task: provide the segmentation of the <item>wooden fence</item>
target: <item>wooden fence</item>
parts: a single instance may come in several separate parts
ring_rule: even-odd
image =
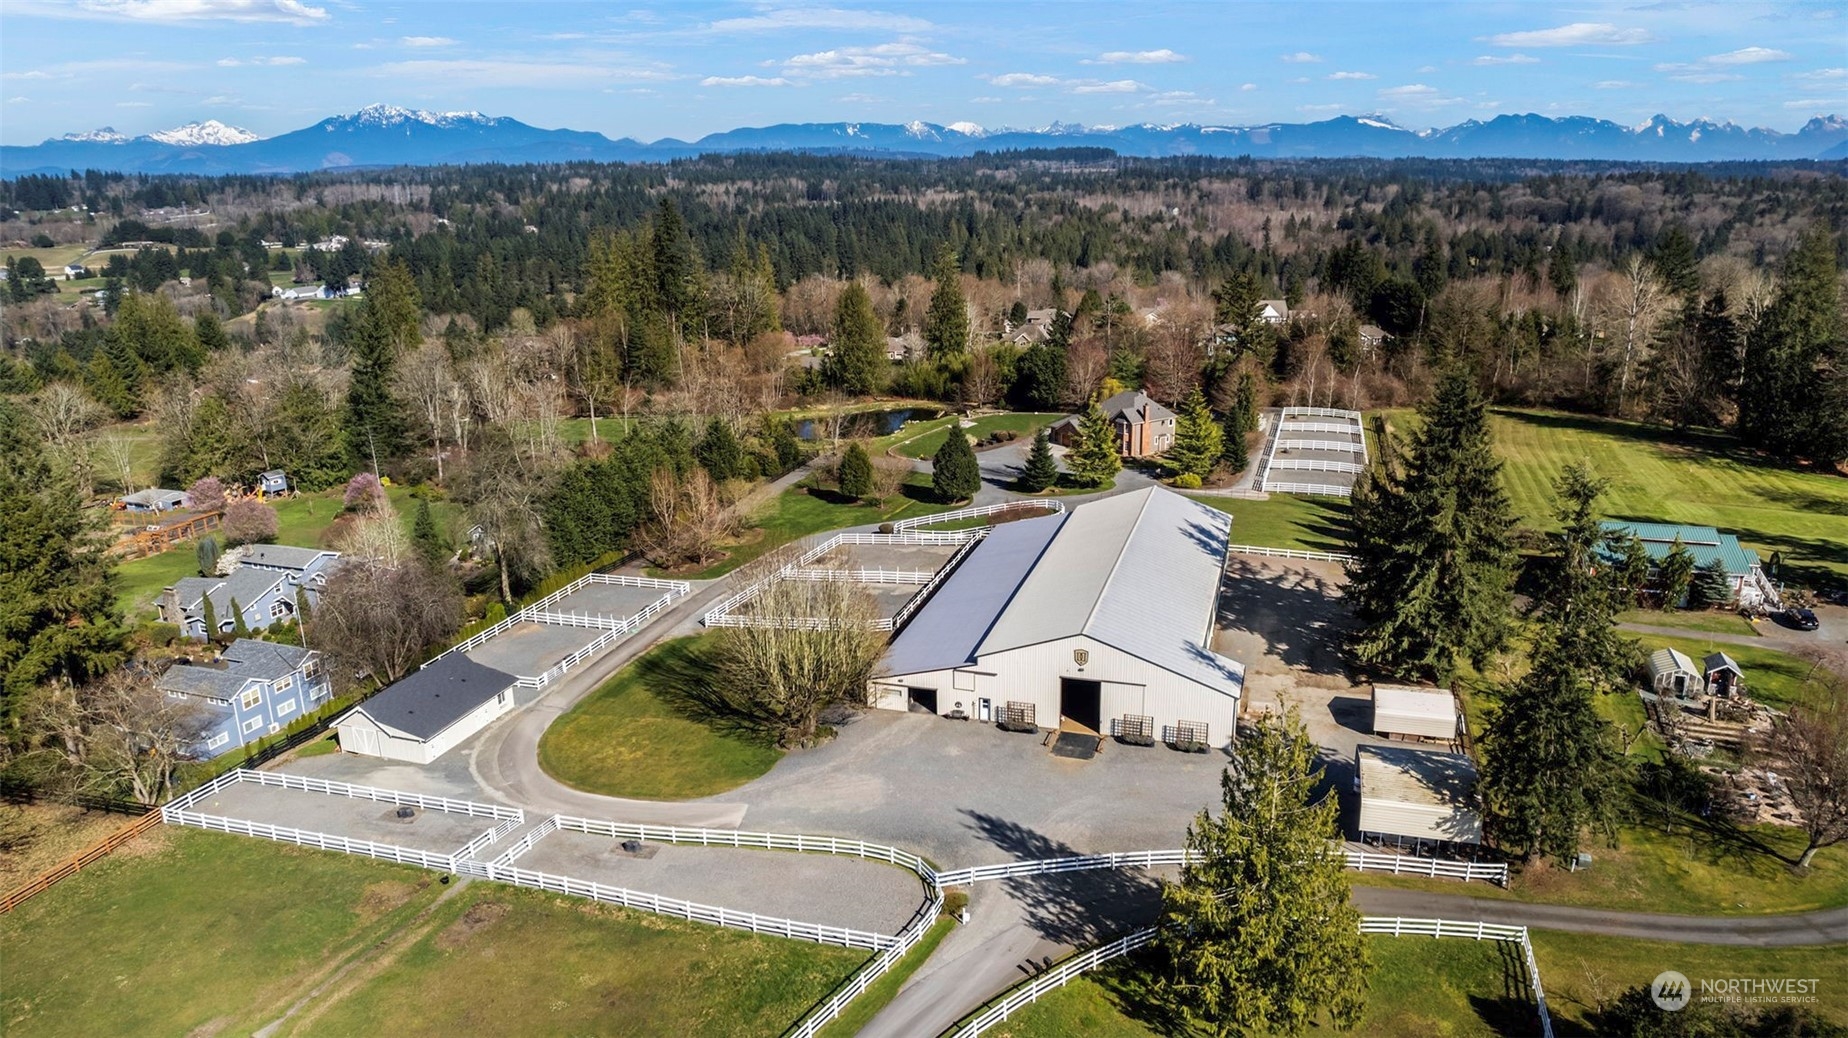
[[[161,813],[151,810],[135,821],[113,833],[102,841],[52,868],[28,883],[0,897],[0,914],[8,913],[20,904],[101,859],[163,821]]]

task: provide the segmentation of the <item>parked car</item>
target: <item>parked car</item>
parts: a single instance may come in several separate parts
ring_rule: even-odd
[[[1799,630],[1806,631],[1813,631],[1818,629],[1819,621],[1814,611],[1807,608],[1793,608],[1784,610],[1781,618],[1785,624]]]

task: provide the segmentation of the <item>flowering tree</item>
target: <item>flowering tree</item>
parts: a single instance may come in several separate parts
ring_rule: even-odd
[[[214,476],[206,476],[194,482],[188,491],[192,507],[205,511],[215,511],[223,509],[225,505],[225,491],[222,482]]]
[[[369,472],[363,472],[353,477],[347,484],[344,496],[344,507],[352,511],[382,511],[386,501],[384,489],[378,477]]]
[[[275,538],[278,528],[278,517],[274,508],[254,498],[244,498],[233,502],[225,508],[222,529],[228,543],[233,545],[265,541]]]

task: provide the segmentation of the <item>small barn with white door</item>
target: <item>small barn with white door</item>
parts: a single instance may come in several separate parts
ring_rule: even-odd
[[[517,678],[472,661],[460,653],[452,653],[432,661],[364,702],[335,722],[340,746],[343,751],[421,764],[430,763],[513,708]]]
[[[894,639],[874,686],[875,705],[942,715],[1190,745],[1224,746],[1234,738],[1245,668],[1212,649],[1231,519],[1227,514],[1159,487],[1078,505],[1069,513],[1006,523],[992,529]]]

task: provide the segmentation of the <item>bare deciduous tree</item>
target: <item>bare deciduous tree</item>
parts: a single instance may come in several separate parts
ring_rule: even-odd
[[[545,473],[531,457],[524,457],[503,439],[491,438],[470,459],[457,488],[457,498],[463,502],[470,517],[491,544],[499,572],[502,601],[513,603],[512,583],[516,577],[525,582],[539,578],[552,568],[550,549],[542,527],[541,506],[545,485]]]
[[[353,559],[338,567],[326,582],[309,629],[314,645],[328,655],[332,679],[343,690],[369,675],[383,685],[399,679],[420,661],[426,650],[453,636],[461,617],[462,598],[454,580],[424,564],[412,554],[396,567],[366,559]]]
[[[872,497],[883,502],[889,500],[900,492],[906,480],[914,469],[909,459],[882,454],[872,458]]]
[[[399,362],[397,373],[399,389],[418,409],[430,432],[438,482],[444,479],[444,432],[450,424],[450,408],[460,389],[451,367],[447,351],[440,342],[426,341],[422,346]]]
[[[45,690],[31,717],[44,753],[55,755],[60,773],[74,791],[98,796],[129,796],[139,803],[153,805],[171,797],[173,772],[209,726],[209,715],[190,700],[172,698],[154,689],[151,673],[138,669],[120,668],[83,687],[53,686]]]
[[[1760,750],[1771,761],[1799,813],[1808,843],[1797,864],[1808,868],[1818,849],[1848,840],[1848,679],[1824,672],[1808,683],[1802,700],[1784,717],[1775,721]]]
[[[733,530],[735,520],[723,500],[720,491],[703,469],[694,468],[684,477],[677,476],[671,469],[661,468],[652,473],[650,490],[650,520],[637,530],[637,540],[644,553],[659,566],[668,568],[708,562],[718,557],[718,541]]]

